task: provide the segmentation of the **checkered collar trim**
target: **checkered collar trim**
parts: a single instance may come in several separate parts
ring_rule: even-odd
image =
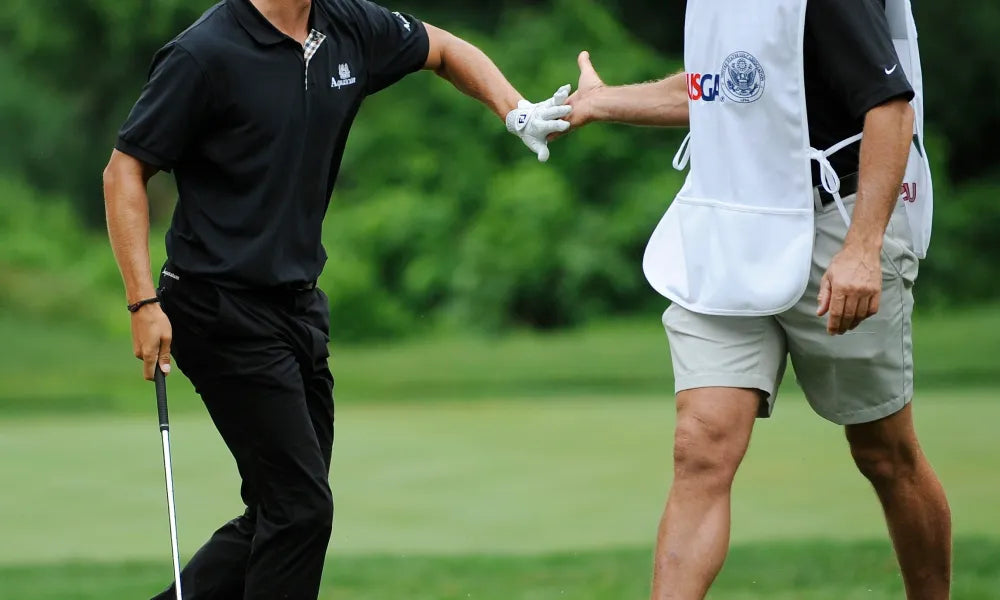
[[[266,46],[274,45],[284,42],[294,42],[290,38],[275,28],[257,9],[250,0],[224,0],[239,24],[259,43]],[[310,17],[310,28],[317,31],[329,30],[330,18],[323,7],[322,2],[314,1],[311,8]]]
[[[304,56],[307,62],[313,57],[327,37],[322,33],[315,29],[312,29],[304,44]]]

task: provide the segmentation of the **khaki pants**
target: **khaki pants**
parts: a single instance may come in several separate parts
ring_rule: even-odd
[[[767,395],[761,406],[761,417],[770,417],[789,355],[799,382],[812,408],[824,418],[841,425],[871,422],[898,412],[913,398],[913,367],[911,321],[913,306],[912,288],[918,273],[918,260],[914,254],[905,210],[901,202],[896,208],[887,229],[882,254],[883,287],[879,312],[845,336],[830,336],[826,331],[826,319],[815,316],[820,282],[834,255],[841,249],[848,229],[835,205],[824,207],[816,213],[816,237],[809,285],[803,297],[791,310],[775,316],[761,317],[710,316],[695,313],[673,304],[663,316],[671,350],[677,392],[706,387],[729,387],[759,389]],[[854,196],[844,199],[849,212],[853,211]]]

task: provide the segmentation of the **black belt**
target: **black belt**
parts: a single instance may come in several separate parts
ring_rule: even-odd
[[[839,193],[842,198],[856,194],[858,187],[858,172],[840,178],[840,188]],[[835,202],[833,195],[827,192],[821,184],[814,187],[818,191],[820,200],[823,206],[827,206]]]
[[[231,289],[242,291],[262,293],[275,293],[304,292],[316,290],[318,284],[316,280],[308,282],[295,282],[280,284],[276,286],[260,288],[244,288],[236,287]],[[168,263],[161,272],[162,275],[179,282],[182,278],[197,281],[214,285],[218,285],[211,281],[187,274]]]

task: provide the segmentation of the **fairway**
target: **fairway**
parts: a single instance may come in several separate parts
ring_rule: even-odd
[[[639,600],[647,598],[650,556],[646,548],[543,556],[493,556],[453,557],[398,556],[338,557],[328,561],[321,600],[382,600],[404,598],[411,600],[558,600],[569,598],[584,600]],[[904,596],[890,548],[885,543],[800,543],[749,544],[734,549],[709,599],[714,600],[899,600]],[[27,600],[99,600],[145,598],[160,590],[170,569],[169,561],[156,563],[92,564],[0,569],[0,597]],[[977,538],[958,542],[954,596],[955,600],[995,600],[1000,578],[996,563],[1000,545]]]
[[[672,404],[661,398],[602,396],[550,402],[536,401],[349,406],[341,411],[333,477],[339,514],[323,598],[370,600],[404,597],[422,600],[460,599],[640,598],[646,593],[652,537],[668,481]],[[26,600],[138,598],[153,594],[169,573],[156,425],[141,417],[83,417],[64,419],[17,418],[0,421],[0,453],[31,460],[3,460],[0,480],[20,482],[0,496],[0,598]],[[875,498],[850,465],[839,430],[812,415],[802,398],[787,394],[774,421],[760,423],[736,490],[734,552],[712,597],[719,600],[780,599],[844,600],[901,598],[901,587]],[[984,393],[927,396],[918,411],[927,447],[953,498],[959,548],[955,598],[989,599],[1000,584],[1000,572],[995,563],[1000,522],[994,515],[996,441],[990,424],[1000,418],[1000,410]],[[232,462],[204,416],[187,415],[176,420],[174,433],[182,547],[188,556],[217,525],[238,512]]]
[[[602,396],[552,402],[535,401],[347,406],[340,411],[333,474],[337,515],[332,554],[385,554],[548,553],[649,545],[669,482],[672,405],[667,399]],[[0,496],[0,531],[4,531],[0,562],[28,564],[81,560],[124,561],[162,558],[165,529],[159,444],[154,421],[138,417],[12,418],[0,423],[0,454],[31,459],[2,461],[0,480],[19,483]],[[760,422],[747,459],[736,485],[734,540],[735,544],[782,539],[879,539],[885,534],[879,507],[866,482],[854,472],[839,430],[814,416],[801,398],[788,394],[780,400],[775,420]],[[924,430],[924,444],[954,500],[956,534],[1000,537],[1000,522],[989,499],[996,492],[995,457],[1000,451],[992,423],[1000,421],[1000,406],[983,393],[927,395],[916,412]],[[175,465],[183,551],[191,553],[213,529],[240,511],[234,466],[206,417],[188,414],[174,421]]]
[[[338,511],[322,598],[356,600],[547,599],[619,600],[646,596],[655,529],[669,484],[674,411],[666,346],[656,321],[613,324],[550,336],[518,334],[497,339],[449,338],[416,340],[387,347],[334,348],[338,406],[333,481]],[[0,318],[0,333],[21,343],[1,349],[0,480],[6,484],[0,499],[0,600],[128,599],[149,597],[165,582],[170,570],[160,453],[150,386],[136,379],[125,339],[92,338],[83,330],[65,330]],[[758,422],[749,454],[735,484],[733,553],[711,598],[718,600],[886,600],[902,598],[902,588],[876,498],[851,463],[841,430],[814,415],[788,376],[773,419]],[[995,458],[1000,448],[994,425],[1000,418],[996,389],[983,384],[997,378],[993,332],[998,312],[958,319],[929,319],[916,341],[928,368],[920,370],[915,414],[924,445],[952,500],[957,541],[955,599],[995,600],[1000,586],[1000,520],[994,516],[998,487]],[[175,466],[182,553],[188,558],[219,524],[241,512],[234,464],[185,379],[171,377]],[[962,361],[955,356],[973,346],[983,351]],[[69,352],[47,359],[54,346]]]

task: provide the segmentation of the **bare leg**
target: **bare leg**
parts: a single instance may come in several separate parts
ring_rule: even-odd
[[[908,600],[947,600],[950,596],[951,566],[951,514],[943,488],[920,447],[913,427],[912,408],[909,404],[899,413],[872,423],[848,426],[846,432],[854,460],[860,470],[873,485],[882,504],[903,577]]]
[[[728,550],[730,530],[730,493],[733,479],[746,451],[760,402],[760,391],[731,388],[702,388],[679,393],[677,397],[677,422],[674,451],[674,478],[666,508],[660,524],[655,562],[652,595],[653,600],[700,600],[704,597],[721,568]]]

